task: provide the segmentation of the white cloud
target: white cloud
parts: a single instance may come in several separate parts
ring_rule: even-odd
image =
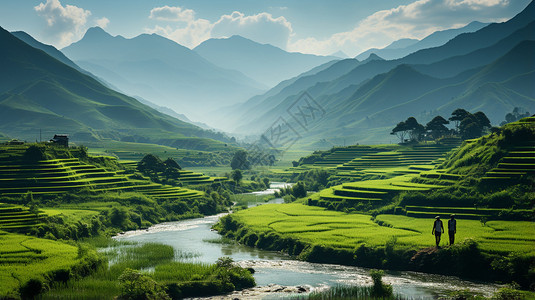
[[[391,9],[379,11],[362,20],[351,30],[335,33],[325,39],[310,37],[296,39],[290,21],[283,16],[275,17],[267,12],[249,15],[236,11],[231,14],[223,15],[215,22],[196,18],[193,10],[180,7],[163,6],[151,9],[149,18],[161,21],[180,21],[179,25],[155,26],[145,31],[158,33],[186,46],[192,48],[207,39],[214,38],[229,37],[233,35],[240,35],[258,42],[271,44],[286,50],[307,53],[326,55],[334,53],[340,50],[353,56],[369,48],[381,48],[396,40],[403,38],[413,38],[420,39],[438,30],[461,27],[475,20],[485,22],[504,21],[495,17],[502,15],[511,0],[417,0],[409,4],[396,7]],[[282,6],[278,11],[285,11]],[[274,6],[269,9],[275,10]]]
[[[33,8],[40,16],[44,17],[47,23],[46,32],[47,36],[54,41],[55,44],[61,47],[65,46],[71,43],[73,39],[80,36],[83,32],[88,18],[91,14],[90,11],[71,5],[62,6],[59,0],[47,0],[46,3],[41,3]]]
[[[33,8],[38,15],[44,18],[46,22],[46,26],[43,27],[43,41],[52,44],[58,48],[62,48],[81,38],[91,23],[105,29],[110,21],[104,17],[97,19],[90,20],[91,15],[91,11],[72,5],[62,5],[59,0],[46,0],[46,3],[41,3]]]
[[[195,17],[195,12],[190,9],[184,9],[180,7],[172,7],[165,5],[167,6],[153,8],[150,12],[149,18],[164,21],[175,21],[190,22],[194,21]]]
[[[160,26],[156,26],[153,28],[145,29],[146,32],[151,33],[155,33],[168,38],[186,47],[193,48],[204,41],[211,37],[210,32],[212,28],[212,24],[207,20],[202,19],[198,19],[188,23],[186,27],[180,28],[175,28],[168,25],[164,27]]]
[[[497,6],[505,6],[509,4],[509,0],[446,0],[446,4],[451,7],[468,7],[474,10],[478,10],[490,7]]]
[[[291,23],[281,16],[281,17],[274,18],[271,14],[264,12],[255,15],[247,16],[240,12],[236,11],[231,14],[221,16],[219,20],[213,24],[213,28],[211,33],[213,37],[229,37],[233,35],[239,35],[261,43],[266,43],[285,49],[291,34],[292,34],[292,28]]]
[[[105,17],[95,20],[95,24],[103,29],[105,29],[109,23],[110,22],[108,18]]]
[[[145,29],[146,32],[152,33],[156,33],[171,39],[182,45],[192,48],[196,46],[205,40],[211,38],[229,37],[233,35],[239,35],[261,43],[268,43],[285,49],[292,31],[291,23],[287,21],[284,17],[274,17],[270,14],[265,12],[248,16],[240,12],[236,11],[229,15],[223,15],[215,22],[211,22],[207,20],[195,18],[195,11],[178,7],[163,6],[154,8],[150,12],[149,18],[161,21],[178,21],[186,24],[173,26],[169,25],[163,26],[157,25],[152,28]]]
[[[381,48],[400,38],[415,38],[420,39],[430,34],[434,31],[463,26],[474,20],[474,12],[477,12],[478,21],[486,22],[497,21],[495,17],[496,13],[510,2],[507,0],[420,0],[388,10],[379,11],[369,16],[357,24],[355,28],[350,31],[337,33],[324,40],[318,40],[313,37],[291,41],[288,46],[289,50],[310,53],[326,55],[341,50],[352,56],[372,47]]]

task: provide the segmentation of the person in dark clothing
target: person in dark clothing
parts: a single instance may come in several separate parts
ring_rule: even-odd
[[[450,246],[454,244],[455,237],[456,231],[456,224],[455,215],[453,214],[450,215],[450,220],[448,220],[448,228],[449,242]]]
[[[443,222],[441,221],[439,216],[436,216],[435,219],[433,226],[432,233],[435,237],[436,243],[436,247],[438,247],[440,242],[441,236],[441,235],[444,231]]]

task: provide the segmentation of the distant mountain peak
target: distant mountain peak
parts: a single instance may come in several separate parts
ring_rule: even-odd
[[[342,51],[340,50],[328,56],[331,56],[340,58],[345,59],[350,57],[345,53]]]
[[[419,41],[418,39],[404,38],[402,39],[400,39],[393,42],[384,48],[382,49],[396,49],[405,48],[418,42]]]
[[[240,35],[233,35],[230,37],[226,39],[233,40],[244,40],[251,41],[251,40]]]
[[[385,60],[376,54],[375,53],[371,53],[367,59],[363,61],[365,61],[366,62],[376,60]]]
[[[94,26],[96,27],[92,27],[87,30],[84,36],[84,38],[86,37],[105,36],[112,36],[108,33],[102,28],[98,26]]]
[[[81,40],[92,41],[98,41],[105,40],[122,38],[125,39],[121,36],[118,36],[114,37],[107,32],[103,29],[100,27],[96,26],[88,29],[84,35]]]

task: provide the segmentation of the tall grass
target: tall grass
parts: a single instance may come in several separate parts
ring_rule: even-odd
[[[401,300],[406,299],[401,296],[397,295],[389,296],[375,296],[373,286],[357,286],[337,285],[330,288],[326,290],[313,292],[307,295],[300,295],[289,298],[295,300],[319,300],[356,299],[397,299]]]
[[[197,281],[206,280],[215,272],[216,266],[212,264],[194,263],[170,262],[168,263],[157,265],[154,271],[154,278],[158,281]]]
[[[232,277],[228,278],[229,282],[223,282],[221,278],[222,270],[216,264],[188,263],[176,261],[177,260],[195,257],[198,254],[173,250],[171,246],[155,243],[139,244],[100,238],[85,240],[89,244],[103,246],[99,251],[108,259],[108,264],[105,264],[90,276],[76,280],[72,279],[64,283],[55,283],[48,292],[40,295],[38,299],[113,299],[121,293],[121,286],[118,279],[127,268],[142,271],[158,282],[165,285],[170,284],[177,287],[184,282],[195,288],[195,282],[202,282],[211,286],[213,291],[228,291],[223,288],[229,285],[239,287]],[[198,291],[194,288],[190,293],[205,293],[207,291]],[[228,274],[235,272],[246,272],[230,269]]]

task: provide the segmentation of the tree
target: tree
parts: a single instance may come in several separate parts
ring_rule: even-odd
[[[482,129],[482,131],[485,131],[491,128],[492,126],[490,121],[486,115],[483,112],[479,111],[474,114],[474,115],[479,125]]]
[[[181,166],[173,159],[172,158],[168,158],[162,163],[168,168],[174,168],[180,170],[182,170]]]
[[[306,197],[307,195],[306,187],[305,186],[304,182],[300,181],[296,183],[296,185],[292,187],[292,195],[296,198]]]
[[[508,123],[514,122],[526,117],[528,117],[530,116],[530,112],[521,107],[515,107],[511,113],[507,113],[505,116],[505,121],[503,121],[500,125],[502,126]]]
[[[435,139],[437,139],[442,136],[446,134],[448,132],[448,128],[444,125],[449,124],[449,121],[448,121],[441,116],[436,116],[430,121],[426,124],[425,129],[430,132],[431,136]]]
[[[418,123],[417,123],[410,131],[409,133],[411,137],[411,140],[415,141],[419,141],[423,139],[426,131],[424,126]]]
[[[483,135],[487,130],[491,128],[490,120],[488,118],[483,112],[479,111],[474,114],[468,113],[464,119],[460,122],[459,129],[459,133],[462,139],[471,139],[479,137]]]
[[[238,169],[243,170],[245,170],[250,169],[250,165],[247,159],[247,152],[243,150],[238,150],[234,155],[231,161],[231,168],[234,170]]]
[[[31,162],[35,162],[46,159],[45,150],[46,149],[42,146],[34,145],[30,145],[25,151],[23,156],[25,161]]]
[[[411,140],[420,140],[425,132],[425,127],[420,124],[417,121],[414,117],[409,117],[406,121],[398,123],[396,127],[392,130],[391,134],[396,135],[400,138],[401,143],[406,142],[405,138],[408,134]]]
[[[236,169],[232,171],[231,176],[232,180],[234,180],[236,184],[239,184],[243,177],[243,175],[240,169]]]
[[[143,158],[138,164],[138,170],[142,172],[149,173],[154,173],[161,172],[165,170],[165,166],[163,162],[162,162],[160,158],[152,154],[148,154],[143,157]]]
[[[406,134],[407,136],[408,130],[406,123],[402,121],[403,122],[399,122],[390,134],[395,135],[400,139],[400,143],[402,143],[406,140],[405,139]]]
[[[142,272],[128,268],[126,268],[123,272],[118,278],[121,285],[121,293],[117,299],[160,299],[164,300],[171,299],[165,292],[164,288],[157,282],[148,275],[142,273]]]
[[[455,122],[456,131],[459,132],[459,130],[460,122],[465,119],[465,117],[469,115],[471,113],[463,109],[459,108],[454,111],[453,110],[451,117],[450,116],[449,120]]]

